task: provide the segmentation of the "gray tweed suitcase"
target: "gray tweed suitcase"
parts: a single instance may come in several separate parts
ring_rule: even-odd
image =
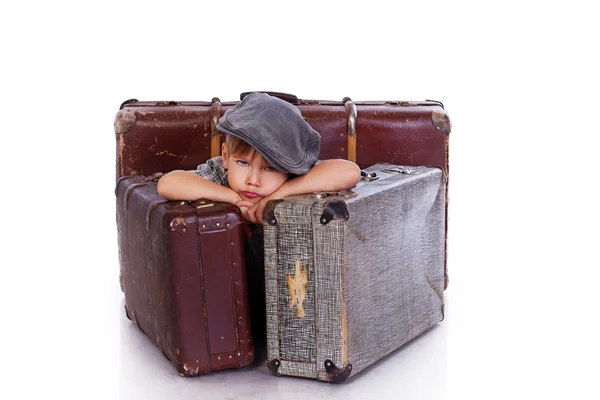
[[[267,318],[267,361],[270,371],[276,375],[298,376],[333,382],[342,382],[429,329],[444,318],[444,298],[445,174],[438,167],[405,167],[386,164],[377,164],[363,171],[363,178],[355,188],[340,193],[297,196],[269,202],[264,213],[265,274]]]

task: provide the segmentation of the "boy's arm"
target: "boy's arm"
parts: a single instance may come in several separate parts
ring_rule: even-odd
[[[177,170],[168,173],[159,179],[157,188],[158,194],[169,200],[182,200],[189,201],[204,198],[215,201],[231,203],[234,204],[242,199],[235,191],[187,171]]]
[[[304,175],[299,176],[286,182],[276,191],[269,196],[264,198],[252,208],[248,210],[248,218],[255,223],[262,223],[262,216],[265,205],[269,200],[278,199],[293,195],[317,192],[335,192],[340,191],[354,187],[360,180],[361,176],[359,167],[354,163],[346,160],[338,159],[325,160],[315,166]]]
[[[324,160],[309,170],[306,174],[287,181],[273,194],[279,196],[274,198],[282,198],[293,195],[317,192],[333,192],[340,191],[351,188],[357,184],[361,177],[359,167],[354,163],[346,160],[338,159]]]

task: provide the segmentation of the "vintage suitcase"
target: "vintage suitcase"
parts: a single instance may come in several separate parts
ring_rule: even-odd
[[[162,174],[152,177],[136,176],[119,178],[116,189],[117,203],[117,220],[122,283],[124,290],[127,316],[155,343],[183,376],[194,376],[212,371],[245,366],[252,362],[254,353],[250,325],[241,212],[235,205],[202,200],[191,202],[171,202],[157,194],[157,178]]]
[[[437,167],[405,167],[381,164],[370,168],[355,189],[330,196],[317,195],[297,196],[268,202],[264,215],[265,269],[267,317],[267,363],[273,374],[305,377],[340,383],[429,329],[444,318],[444,225],[445,174]]]
[[[440,101],[353,101],[347,97],[340,101],[302,100],[293,95],[267,91],[297,106],[305,119],[322,136],[320,159],[345,158],[355,162],[362,168],[382,162],[410,165],[429,165],[442,167],[448,177],[448,146],[451,127],[449,117]],[[222,102],[216,97],[209,102],[144,101],[130,100],[124,102],[116,115],[114,124],[117,145],[116,158],[116,178],[127,175],[149,175],[159,171],[164,173],[177,169],[190,170],[210,158],[220,154],[220,147],[223,137],[216,129],[216,124],[225,111],[238,102]],[[248,93],[242,93],[241,98]]]

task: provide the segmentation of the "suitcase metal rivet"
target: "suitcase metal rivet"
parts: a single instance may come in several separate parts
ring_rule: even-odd
[[[242,355],[241,354],[239,351],[237,354],[238,357]]]
[[[202,228],[206,228],[206,225],[204,224],[203,223]]]
[[[229,359],[232,359],[232,355],[229,355]]]
[[[216,226],[219,227],[220,225],[220,223],[216,223]]]
[[[229,223],[225,226],[228,228],[232,227],[231,226]]]
[[[184,233],[186,233],[187,230],[185,229],[187,228],[183,228],[182,231]]]
[[[222,358],[219,356],[217,356],[217,360],[220,360]]]
[[[327,219],[326,218],[322,218],[321,221],[323,223],[327,223]]]
[[[234,242],[231,242],[231,245],[234,245]]]

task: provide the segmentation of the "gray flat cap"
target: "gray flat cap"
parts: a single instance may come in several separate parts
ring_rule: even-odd
[[[303,118],[298,108],[287,102],[260,92],[254,92],[247,96],[239,103],[227,111],[217,124],[217,129],[245,141],[259,152],[264,158],[268,162],[279,171],[300,175],[307,173],[317,160],[320,150],[320,135]]]

